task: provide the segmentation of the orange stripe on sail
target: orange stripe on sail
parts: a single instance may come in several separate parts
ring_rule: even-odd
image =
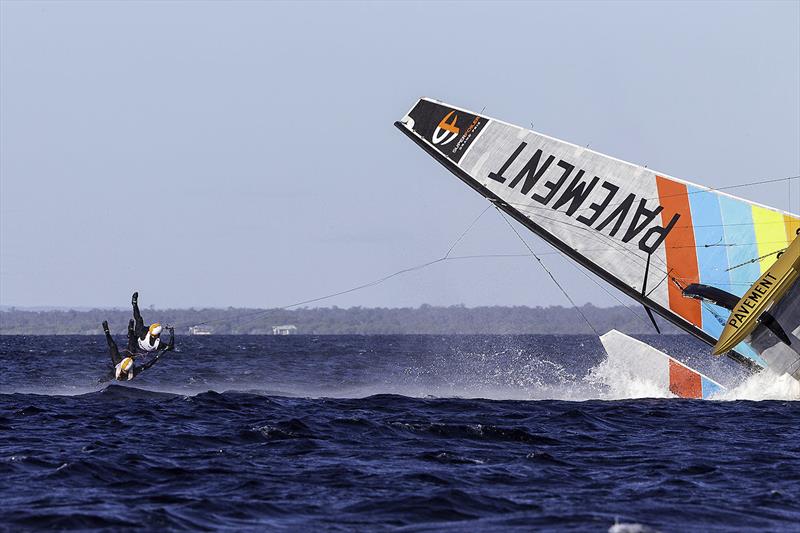
[[[798,236],[797,232],[800,227],[800,219],[788,215],[784,215],[784,219],[787,237],[787,241],[790,243]]]
[[[669,388],[672,393],[683,398],[687,398],[702,399],[702,381],[699,374],[681,365],[670,359],[669,364],[669,378],[670,376]]]
[[[693,225],[686,185],[656,175],[656,180],[662,211],[662,224],[668,223],[676,213],[680,215],[680,219],[668,234],[665,241],[667,264],[669,274],[668,285],[669,306],[671,310],[696,326],[701,328],[701,304],[699,300],[683,297],[681,288],[693,283],[699,282],[699,276]]]

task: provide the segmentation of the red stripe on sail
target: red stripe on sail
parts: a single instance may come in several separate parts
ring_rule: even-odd
[[[702,399],[702,383],[701,376],[697,373],[679,364],[672,360],[669,360],[669,388],[672,393],[683,398],[687,398]]]

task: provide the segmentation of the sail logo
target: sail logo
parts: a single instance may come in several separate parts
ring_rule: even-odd
[[[454,140],[460,132],[460,130],[456,125],[459,116],[454,114],[454,111],[450,111],[439,123],[432,135],[432,143],[435,145],[445,146]],[[452,115],[452,121],[448,122],[448,121]]]
[[[740,326],[745,323],[752,310],[758,308],[759,312],[763,306],[759,304],[760,300],[767,298],[772,290],[777,287],[776,283],[778,279],[768,271],[752,288],[747,295],[743,297],[731,314],[731,317],[728,323],[731,327],[738,330]]]
[[[498,170],[489,172],[487,177],[531,198],[541,204],[557,211],[564,206],[564,214],[599,232],[607,231],[609,236],[619,238],[625,244],[638,237],[638,248],[648,254],[653,254],[664,241],[682,215],[676,212],[664,226],[655,223],[664,209],[660,204],[648,205],[649,198],[641,198],[631,192],[622,200],[623,187],[595,176],[591,172],[584,178],[586,171],[552,154],[544,153],[542,149],[528,150],[522,166],[516,174],[507,174],[512,165],[529,145],[523,141]],[[598,201],[592,202],[590,196]]]

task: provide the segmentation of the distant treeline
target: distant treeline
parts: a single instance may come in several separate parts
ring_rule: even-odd
[[[145,309],[142,313],[147,322],[158,322],[175,325],[177,334],[188,334],[190,325],[204,324],[214,334],[272,334],[272,326],[295,325],[299,334],[323,335],[334,334],[548,334],[593,333],[575,309],[558,306],[550,307],[473,307],[458,306],[440,307],[423,305],[417,308],[304,308],[293,310],[269,309]],[[0,334],[44,335],[61,334],[101,335],[101,321],[108,320],[114,333],[124,333],[131,314],[130,310],[115,310],[101,309],[80,311],[70,310],[31,311],[11,308],[0,312]],[[580,310],[601,334],[613,329],[632,334],[655,332],[642,308],[620,306],[605,308],[585,305]],[[664,333],[680,332],[662,319],[656,318]]]

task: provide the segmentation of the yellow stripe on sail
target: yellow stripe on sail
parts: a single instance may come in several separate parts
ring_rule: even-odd
[[[800,218],[796,218],[792,216],[788,215],[784,215],[784,219],[788,242],[792,242],[797,236],[797,232],[800,227]]]
[[[762,275],[777,260],[776,252],[786,248],[788,244],[786,237],[786,231],[784,217],[782,213],[760,207],[752,206],[753,221],[760,262],[760,268]]]

